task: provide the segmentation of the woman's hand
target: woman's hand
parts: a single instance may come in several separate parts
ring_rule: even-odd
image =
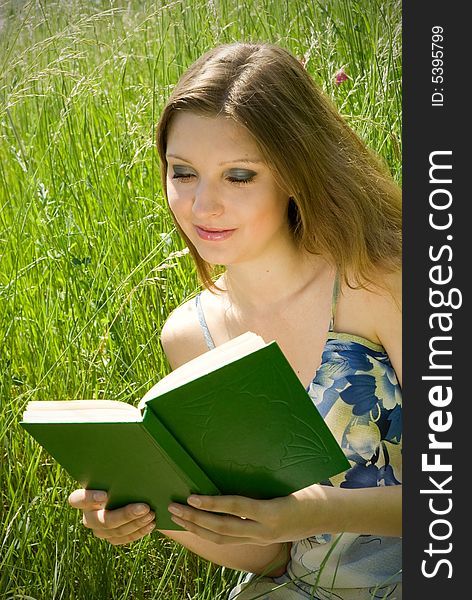
[[[322,510],[324,494],[322,486],[312,486],[288,496],[269,500],[256,500],[239,496],[190,496],[187,501],[190,506],[173,503],[169,505],[169,510],[175,523],[202,538],[217,544],[252,544],[264,546],[280,542],[287,542],[305,538],[316,533],[324,531]],[[315,512],[318,504],[318,520],[311,517]]]
[[[352,489],[314,484],[284,497],[267,500],[256,500],[239,496],[190,496],[187,500],[189,506],[173,503],[168,506],[174,522],[203,539],[219,544],[250,544],[262,546],[283,542],[290,542],[325,533],[337,534],[343,532],[389,536],[401,536],[401,524],[402,490],[400,485]]]
[[[146,504],[130,504],[119,509],[109,510],[105,509],[107,498],[106,492],[94,490],[76,489],[69,497],[69,502],[72,507],[83,511],[83,525],[92,530],[95,536],[105,540],[114,545],[126,544],[138,540],[151,532],[155,527],[154,514]]]

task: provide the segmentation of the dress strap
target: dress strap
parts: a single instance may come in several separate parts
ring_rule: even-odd
[[[195,297],[195,303],[199,322],[207,345],[210,350],[215,348],[215,344],[211,335],[206,321],[201,303],[201,298],[200,300],[201,292]]]
[[[331,316],[329,328],[330,332],[334,331],[334,327],[336,310],[338,300],[340,291],[340,283],[339,274],[337,270],[336,272],[333,287],[332,295],[331,310]]]

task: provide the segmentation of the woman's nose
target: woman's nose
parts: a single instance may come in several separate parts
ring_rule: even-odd
[[[195,191],[192,209],[193,212],[196,217],[201,218],[212,215],[220,215],[223,211],[223,204],[216,188],[208,183],[200,181]]]

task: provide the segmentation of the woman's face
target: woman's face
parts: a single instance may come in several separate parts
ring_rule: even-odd
[[[258,258],[271,252],[292,240],[287,217],[288,194],[279,187],[270,169],[263,161],[256,143],[246,131],[232,120],[222,117],[208,117],[188,112],[181,112],[174,117],[169,128],[167,143],[167,193],[170,207],[178,223],[204,260],[211,264],[231,265]]]

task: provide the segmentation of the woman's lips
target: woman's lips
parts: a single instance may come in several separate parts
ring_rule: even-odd
[[[207,241],[222,241],[227,239],[237,230],[235,229],[208,228],[195,225],[196,232],[201,239]]]

